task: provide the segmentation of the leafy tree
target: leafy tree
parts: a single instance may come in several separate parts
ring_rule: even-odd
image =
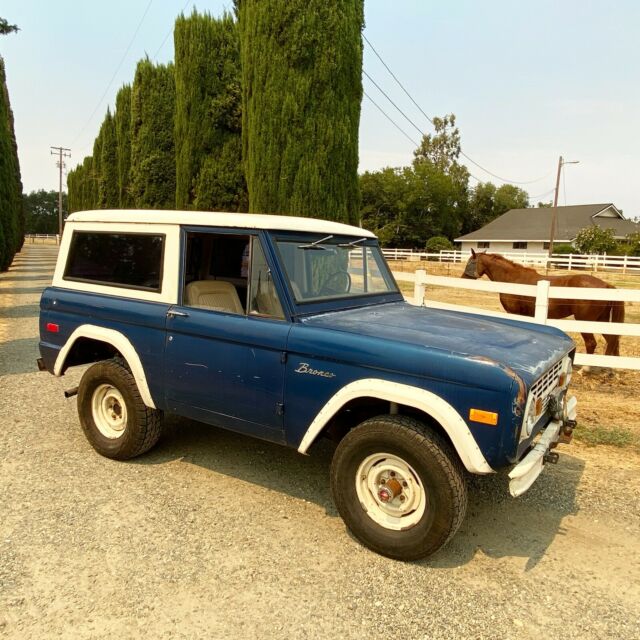
[[[114,116],[114,121],[117,149],[117,171],[118,193],[118,203],[120,208],[129,208],[133,206],[130,183],[131,149],[131,101],[132,87],[127,84],[120,88],[116,96],[116,110]]]
[[[24,239],[24,212],[22,194],[22,186],[14,127],[14,122],[6,82],[4,60],[0,56],[0,271],[7,269],[11,263],[16,252],[20,250]]]
[[[477,230],[487,224],[495,218],[495,198],[497,189],[495,185],[489,181],[485,183],[479,183],[471,191],[469,201],[468,212],[463,221],[462,230],[464,234]]]
[[[118,208],[119,204],[118,166],[116,132],[114,119],[108,108],[105,119],[101,127],[99,137],[101,142],[100,157],[100,165],[101,169],[98,178],[98,204],[100,208]]]
[[[198,14],[195,10],[190,17],[179,16],[176,21],[174,33],[175,48],[176,90],[175,137],[176,151],[176,207],[181,208],[193,208],[208,210],[244,211],[249,206],[242,167],[241,124],[241,95],[238,27],[231,15],[225,12],[219,20],[208,14]]]
[[[0,35],[6,35],[15,32],[19,31],[18,25],[13,25],[9,24],[7,20],[1,17],[0,18]]]
[[[595,254],[610,253],[616,248],[617,244],[614,238],[614,233],[613,229],[605,229],[596,225],[591,225],[579,231],[573,243],[580,253],[587,254]]]
[[[364,22],[363,0],[242,0],[236,4],[239,17],[243,99],[242,110],[243,158],[248,189],[250,211],[319,217],[355,223],[358,218],[360,200],[358,188],[358,133],[362,92],[362,30]]]
[[[25,221],[26,232],[32,234],[54,234],[58,233],[59,222],[58,213],[58,192],[54,190],[48,191],[42,189],[24,195]],[[63,193],[63,212],[68,210],[68,203],[67,194]],[[69,172],[70,177],[73,172]]]
[[[174,69],[173,65],[155,65],[146,57],[138,63],[132,88],[131,111],[131,190],[136,208],[149,208],[166,209],[175,207],[175,163],[173,125],[174,120],[175,92]]]
[[[576,253],[576,248],[570,244],[564,243],[554,244],[553,254],[566,255]]]
[[[554,206],[553,205],[552,201],[545,202],[541,202],[539,201],[536,206],[538,207],[536,208],[551,208]]]
[[[495,218],[512,209],[528,208],[529,204],[529,198],[527,192],[516,186],[508,184],[504,184],[497,189],[495,193],[493,214]]]
[[[424,134],[420,145],[414,152],[414,165],[422,161],[429,161],[444,173],[449,173],[457,167],[461,166],[458,161],[461,153],[461,138],[459,130],[455,125],[455,114],[448,114],[442,118],[435,116],[432,121],[435,130],[435,134]]]

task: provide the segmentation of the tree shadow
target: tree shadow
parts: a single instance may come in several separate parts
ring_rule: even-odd
[[[38,348],[39,340],[37,336],[36,337],[16,339],[0,344],[0,376],[37,372],[38,369],[36,361],[40,354]]]
[[[47,285],[41,285],[43,286],[25,287],[13,287],[0,289],[1,292],[5,294],[26,294],[41,293]],[[0,283],[3,281],[0,279]]]
[[[50,270],[43,270],[44,275],[9,275],[0,277],[0,282],[11,282],[34,281],[38,281],[46,279],[50,279],[52,274]],[[29,273],[31,273],[36,270],[29,270]]]
[[[563,535],[562,519],[577,512],[576,491],[585,466],[582,460],[563,454],[558,465],[548,465],[529,492],[514,500],[509,494],[506,474],[468,477],[469,503],[467,515],[459,532],[449,544],[433,556],[417,563],[434,568],[451,568],[468,564],[479,551],[492,558],[514,557],[527,558],[526,571],[535,567],[557,535]],[[309,456],[302,456],[292,449],[170,415],[167,419],[167,432],[155,450],[133,462],[140,464],[159,464],[178,460],[317,504],[323,508],[329,516],[338,517],[329,489],[329,468],[335,447],[330,441],[321,441],[314,445]]]
[[[37,317],[39,314],[39,304],[31,304],[29,305],[21,305],[10,307],[0,307],[0,318],[24,318]]]

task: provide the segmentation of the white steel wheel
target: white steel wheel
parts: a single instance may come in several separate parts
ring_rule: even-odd
[[[109,439],[116,439],[121,437],[125,430],[127,423],[127,412],[125,400],[121,392],[115,387],[110,384],[101,384],[95,388],[92,396],[91,405],[92,416],[96,427],[103,436]]]
[[[404,460],[396,455],[381,452],[370,455],[363,460],[357,470],[355,481],[358,499],[370,518],[382,527],[392,530],[405,530],[413,527],[419,523],[425,512],[427,505],[427,498],[424,485],[416,471]]]

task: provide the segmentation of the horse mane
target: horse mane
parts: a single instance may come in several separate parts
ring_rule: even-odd
[[[539,275],[537,271],[533,268],[522,265],[506,258],[500,254],[494,253],[485,253],[484,255],[496,261],[517,269],[519,270],[526,271]]]

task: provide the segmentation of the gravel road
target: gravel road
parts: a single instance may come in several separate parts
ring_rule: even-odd
[[[504,477],[470,478],[470,509],[458,537],[431,559],[414,563],[395,562],[370,553],[350,537],[332,505],[327,483],[331,446],[319,445],[308,458],[289,450],[188,421],[171,418],[168,432],[154,451],[133,462],[119,463],[97,456],[84,439],[77,420],[75,399],[65,400],[62,391],[78,383],[79,370],[59,379],[36,370],[39,291],[51,280],[56,247],[27,245],[0,281],[0,475],[0,638],[265,638],[429,638],[629,638],[640,638],[640,456],[619,450],[572,445],[560,448],[560,464],[548,467],[529,493],[518,499],[508,497]]]

